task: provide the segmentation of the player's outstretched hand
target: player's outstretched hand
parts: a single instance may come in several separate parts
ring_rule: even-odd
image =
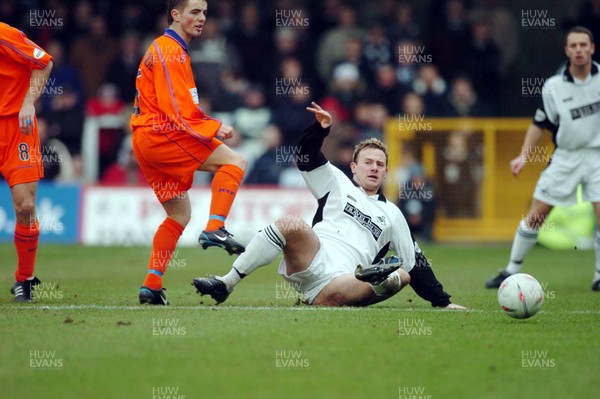
[[[446,309],[457,310],[466,310],[467,308],[457,304],[451,303],[447,306],[446,305]]]
[[[525,161],[524,157],[521,155],[511,161],[510,164],[511,171],[513,175],[513,176],[517,177],[522,168],[525,166]]]
[[[330,113],[322,108],[317,103],[313,101],[311,103],[312,107],[307,107],[307,109],[314,114],[316,119],[321,125],[325,129],[331,126],[333,119]]]
[[[231,138],[233,135],[234,131],[233,127],[228,125],[222,124],[218,131],[217,130],[216,137],[220,140],[225,140]]]

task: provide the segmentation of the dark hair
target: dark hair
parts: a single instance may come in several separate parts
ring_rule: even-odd
[[[173,22],[173,18],[171,16],[171,11],[174,9],[179,9],[177,10],[181,11],[184,9],[187,4],[188,0],[168,0],[167,3],[167,19],[169,27]]]
[[[594,43],[593,33],[588,29],[580,25],[572,28],[568,31],[565,37],[565,45],[567,41],[567,37],[572,33],[583,33],[588,35],[592,44]]]

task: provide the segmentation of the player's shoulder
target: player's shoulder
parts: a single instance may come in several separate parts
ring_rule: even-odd
[[[18,40],[23,41],[27,39],[26,35],[22,31],[7,24],[0,21],[0,38],[7,40],[13,41]]]

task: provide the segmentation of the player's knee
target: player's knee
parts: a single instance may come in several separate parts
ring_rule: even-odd
[[[185,228],[190,221],[191,219],[191,213],[173,213],[167,215],[172,219],[173,219],[183,227]]]
[[[229,161],[229,163],[234,165],[245,171],[247,167],[248,163],[246,159],[240,154],[234,152],[234,154]]]
[[[24,198],[17,200],[14,204],[15,212],[17,219],[20,223],[29,223],[32,217],[35,213],[35,202],[34,198]]]
[[[275,223],[276,227],[281,233],[284,237],[290,234],[293,234],[310,228],[306,222],[296,215],[284,215],[277,219]]]

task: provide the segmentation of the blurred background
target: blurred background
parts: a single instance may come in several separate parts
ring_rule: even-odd
[[[303,128],[314,118],[304,109],[312,99],[334,114],[335,125],[323,149],[328,158],[348,174],[354,144],[367,137],[384,138],[394,148],[387,194],[400,205],[414,231],[424,240],[477,239],[510,240],[519,219],[527,210],[535,181],[551,155],[550,139],[543,143],[530,171],[521,180],[508,182],[508,161],[519,154],[524,132],[541,99],[541,86],[564,64],[564,34],[569,27],[582,24],[600,38],[600,0],[518,0],[381,0],[359,1],[325,0],[264,0],[258,1],[208,0],[209,14],[201,38],[194,40],[188,48],[203,111],[235,127],[239,135],[227,143],[250,161],[244,185],[294,190],[305,186],[294,166],[295,145]],[[129,124],[138,65],[148,45],[166,29],[166,1],[1,0],[0,20],[20,29],[54,57],[54,69],[37,109],[47,180],[57,187],[97,188],[101,186],[142,187],[147,186],[132,154]],[[454,126],[451,121],[485,117],[495,126],[491,130],[477,126]],[[0,232],[10,230],[10,202],[0,204]],[[84,221],[76,217],[75,240],[86,242]],[[201,188],[210,184],[210,174],[198,174],[195,185]],[[87,201],[85,197],[76,205],[85,218]],[[483,236],[471,227],[489,224]],[[519,118],[504,127],[498,118]]]

